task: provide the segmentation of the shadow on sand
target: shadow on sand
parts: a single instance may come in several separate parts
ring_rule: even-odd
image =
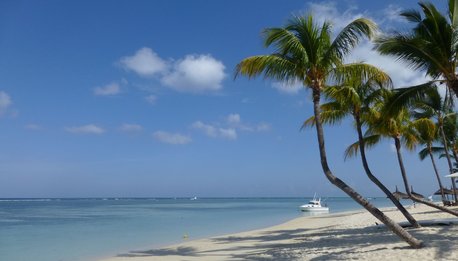
[[[393,243],[397,243],[401,241],[383,226],[377,226],[362,228],[350,228],[340,229],[335,226],[323,228],[310,230],[303,229],[267,231],[249,236],[235,236],[219,237],[208,239],[214,243],[213,249],[201,250],[191,247],[184,247],[156,249],[144,251],[134,251],[117,256],[126,257],[155,256],[208,257],[224,257],[224,259],[237,260],[294,260],[298,259],[317,260],[341,260],[348,259],[350,254],[365,253],[386,249]],[[437,227],[438,231],[430,235],[423,229],[408,229],[413,235],[427,244],[427,248],[431,248],[429,242],[434,243],[435,259],[443,260],[451,249],[451,242],[458,240],[458,235],[444,236],[447,227]],[[402,251],[413,251],[408,245],[396,249]],[[335,249],[342,249],[340,252]]]

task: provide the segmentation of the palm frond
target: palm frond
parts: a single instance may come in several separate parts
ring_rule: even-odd
[[[272,54],[274,55],[262,55],[249,57],[243,60],[236,66],[235,72],[235,78],[240,74],[248,77],[253,78],[263,74],[265,78],[269,78],[280,81],[291,82],[295,82],[299,79],[304,78],[303,72],[300,69],[298,65],[285,57],[278,55]]]
[[[313,127],[315,124],[315,118],[316,117],[312,116],[310,117],[306,120],[303,123],[300,129],[301,130],[302,130],[308,127]]]
[[[285,55],[291,54],[293,56],[300,59],[305,64],[307,60],[307,53],[304,47],[301,42],[292,31],[290,31],[286,28],[267,28],[263,32],[265,38],[264,43],[266,47],[268,47],[273,44],[275,45],[276,51],[278,53]]]
[[[329,50],[336,55],[342,60],[359,42],[362,37],[368,37],[370,40],[377,30],[377,25],[372,21],[368,19],[364,18],[360,18],[355,20],[342,29],[333,41]]]
[[[449,0],[449,18],[451,22],[452,27],[454,28],[458,28],[458,0]]]
[[[395,115],[399,111],[406,108],[411,107],[415,104],[421,101],[424,101],[431,90],[432,89],[437,91],[436,86],[433,81],[431,81],[426,83],[410,87],[402,88],[395,89],[392,96],[388,98],[385,108],[384,113],[388,115]]]
[[[436,125],[431,119],[427,118],[419,118],[421,119],[414,120],[411,124],[415,129],[418,133],[419,138],[425,143],[431,143],[436,139],[437,135],[437,129]]]
[[[421,22],[422,18],[421,14],[416,10],[412,9],[408,10],[407,10],[400,13],[400,16],[402,16],[407,20],[411,22],[417,23]]]
[[[429,151],[427,147],[423,148],[422,150],[420,150],[418,154],[421,161],[422,161],[427,157],[429,156]]]
[[[351,63],[341,66],[337,67],[330,71],[330,75],[331,79],[338,83],[342,84],[346,84],[348,80],[352,81],[361,82],[366,82],[370,80],[375,82],[382,86],[382,87],[390,89],[392,87],[392,83],[391,79],[388,74],[383,71],[379,68],[375,66],[369,64],[363,63]]]
[[[432,73],[435,71],[449,71],[447,69],[434,53],[426,51],[429,47],[426,42],[421,39],[408,35],[404,35],[397,33],[398,34],[387,36],[380,36],[374,41],[376,49],[382,54],[392,56],[405,62],[407,66],[415,70],[431,71],[431,75],[434,79],[439,77],[439,73]]]
[[[380,142],[382,136],[377,134],[373,134],[375,135],[368,135],[363,138],[364,143],[364,147],[367,149],[371,148]],[[358,141],[348,146],[344,153],[344,157],[345,161],[346,159],[354,157],[358,155],[359,149],[360,148],[359,141]]]
[[[444,154],[445,157],[444,151],[446,150],[442,147],[433,146],[432,148],[431,146],[431,148],[433,155],[439,155]]]

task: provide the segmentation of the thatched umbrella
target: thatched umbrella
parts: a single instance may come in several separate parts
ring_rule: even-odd
[[[395,198],[399,200],[400,199],[409,199],[409,196],[407,194],[403,193],[398,190],[397,185],[396,187],[396,191],[392,193]]]
[[[444,194],[448,195],[452,195],[453,193],[453,191],[449,189],[445,188],[443,188]],[[441,190],[440,188],[439,190],[438,190],[433,194],[436,195],[442,195]]]
[[[412,185],[411,188],[411,194],[416,197],[420,198],[424,198],[425,197],[421,194],[414,192]]]

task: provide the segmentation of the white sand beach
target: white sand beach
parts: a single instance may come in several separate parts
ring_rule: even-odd
[[[419,229],[408,228],[409,232],[426,243],[426,247],[419,249],[412,249],[382,225],[376,225],[377,220],[365,211],[357,211],[326,215],[297,218],[283,224],[263,229],[204,239],[189,241],[163,248],[121,253],[117,256],[103,261],[142,261],[165,260],[306,260],[439,260],[458,260],[458,225],[446,225],[426,226]],[[424,220],[441,219],[448,221],[455,219],[452,215],[439,212],[432,208],[418,204],[415,208],[408,208],[417,220]],[[397,211],[393,209],[387,209],[383,211],[398,222],[404,221],[403,216]]]

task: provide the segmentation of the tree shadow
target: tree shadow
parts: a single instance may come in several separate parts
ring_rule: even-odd
[[[152,249],[151,250],[139,251],[130,251],[129,253],[116,255],[119,257],[137,257],[156,256],[169,256],[173,255],[182,256],[198,256],[196,252],[196,249],[192,247],[178,247],[176,248]]]
[[[134,251],[117,256],[124,257],[161,256],[204,257],[208,256],[234,260],[252,260],[256,261],[277,260],[281,261],[301,259],[312,260],[342,260],[351,259],[352,255],[356,255],[390,249],[398,251],[408,251],[407,255],[415,255],[415,250],[406,245],[400,248],[392,245],[402,241],[384,226],[380,226],[348,228],[340,228],[336,225],[314,229],[300,229],[265,231],[253,235],[227,236],[210,238],[216,248],[199,250],[198,248],[184,246],[173,248],[155,249],[144,251]],[[452,244],[458,240],[458,234],[446,233],[451,226],[431,227],[420,229],[406,228],[413,236],[423,241],[427,244],[424,250],[432,252],[437,260],[445,260],[453,249]]]

